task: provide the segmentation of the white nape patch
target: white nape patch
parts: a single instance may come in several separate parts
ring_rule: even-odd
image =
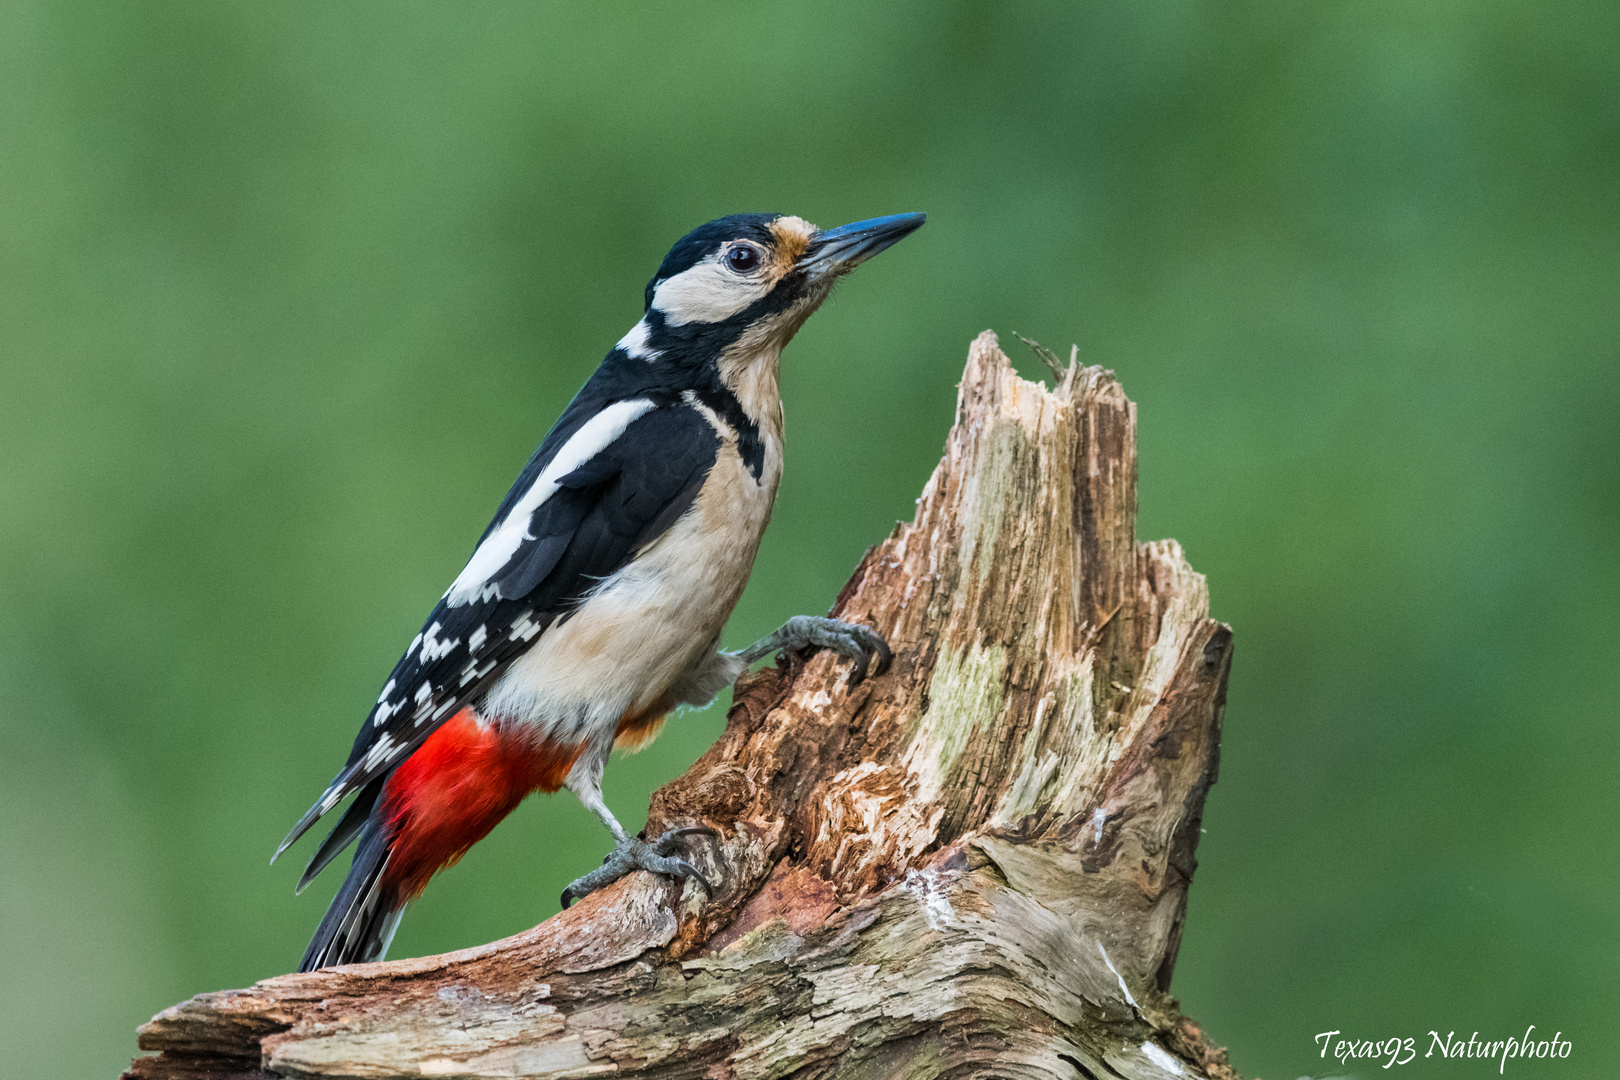
[[[436,635],[443,625],[436,621],[425,631],[421,651],[421,663],[425,665],[433,662],[446,655],[456,648],[460,643],[460,639],[439,640]]]
[[[769,291],[769,283],[762,280],[741,277],[722,267],[716,254],[665,280],[656,287],[652,305],[663,314],[668,325],[677,326],[692,322],[720,322],[741,311]]]
[[[1096,943],[1099,951],[1109,971],[1114,974],[1121,990],[1127,1002],[1135,1008],[1140,1008],[1132,996],[1123,978],[1113,964],[1100,940]]]
[[[527,536],[532,515],[557,489],[559,480],[588,461],[621,436],[627,426],[653,408],[653,402],[642,399],[616,402],[595,415],[575,432],[517,502],[509,513],[481,544],[443,598],[452,608],[495,598],[498,589],[488,581],[504,569]]]
[[[1156,1065],[1170,1073],[1178,1076],[1186,1074],[1181,1063],[1157,1045],[1149,1041],[1143,1043],[1141,1048],[1144,1055]]]
[[[616,348],[623,351],[632,358],[652,361],[660,355],[659,351],[650,347],[649,342],[650,329],[645,319],[637,322],[633,328],[616,344]]]

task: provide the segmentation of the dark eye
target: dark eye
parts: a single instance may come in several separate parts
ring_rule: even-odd
[[[758,267],[760,262],[760,253],[757,247],[747,244],[740,244],[728,250],[725,256],[726,265],[733,271],[742,274],[750,273]]]

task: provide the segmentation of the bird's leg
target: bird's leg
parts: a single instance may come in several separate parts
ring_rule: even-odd
[[[891,651],[881,635],[865,626],[824,617],[798,616],[790,619],[779,629],[738,654],[746,665],[774,652],[785,650],[797,650],[809,647],[830,649],[856,663],[849,680],[851,686],[858,684],[866,677],[871,660],[877,660],[870,673],[880,676],[891,662]]]
[[[671,691],[678,702],[702,705],[752,663],[776,651],[824,647],[856,662],[849,684],[859,684],[869,672],[878,676],[891,664],[891,651],[881,635],[867,627],[825,617],[798,616],[740,653],[714,652]],[[679,855],[685,837],[704,834],[718,843],[718,831],[703,826],[672,829],[650,842],[628,834],[609,810],[601,795],[600,780],[607,747],[598,752],[587,751],[573,766],[565,783],[613,834],[616,843],[601,867],[573,881],[562,894],[562,907],[638,869],[696,880],[711,896],[714,888],[704,875]]]
[[[575,880],[562,892],[561,903],[565,910],[573,901],[604,887],[637,869],[695,880],[712,896],[714,890],[707,878],[688,862],[678,856],[684,838],[693,835],[706,835],[718,842],[718,831],[704,826],[672,829],[650,843],[628,834],[607,807],[600,792],[601,763],[581,762],[587,766],[583,772],[577,768],[570,773],[567,783],[584,805],[599,817],[614,836],[616,844],[601,866]]]

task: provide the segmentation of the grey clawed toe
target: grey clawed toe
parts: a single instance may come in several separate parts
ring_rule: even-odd
[[[698,826],[668,830],[651,844],[636,837],[626,837],[608,854],[601,867],[575,880],[562,892],[561,905],[565,910],[574,901],[602,888],[638,869],[660,874],[696,880],[712,897],[715,888],[708,879],[688,861],[677,856],[684,838],[693,835],[704,835],[710,838],[719,854],[719,833],[713,828]]]
[[[889,666],[892,659],[891,650],[882,636],[868,627],[829,618],[810,616],[796,616],[785,623],[782,627],[739,654],[745,663],[751,664],[761,658],[775,652],[815,648],[829,649],[854,662],[854,668],[849,679],[849,686],[858,685],[868,674],[881,675]]]

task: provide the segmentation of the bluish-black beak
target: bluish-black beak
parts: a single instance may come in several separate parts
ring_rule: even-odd
[[[843,273],[891,246],[921,226],[926,220],[925,213],[908,213],[865,220],[828,230],[819,230],[812,236],[808,250],[798,263],[798,268],[817,276]]]

